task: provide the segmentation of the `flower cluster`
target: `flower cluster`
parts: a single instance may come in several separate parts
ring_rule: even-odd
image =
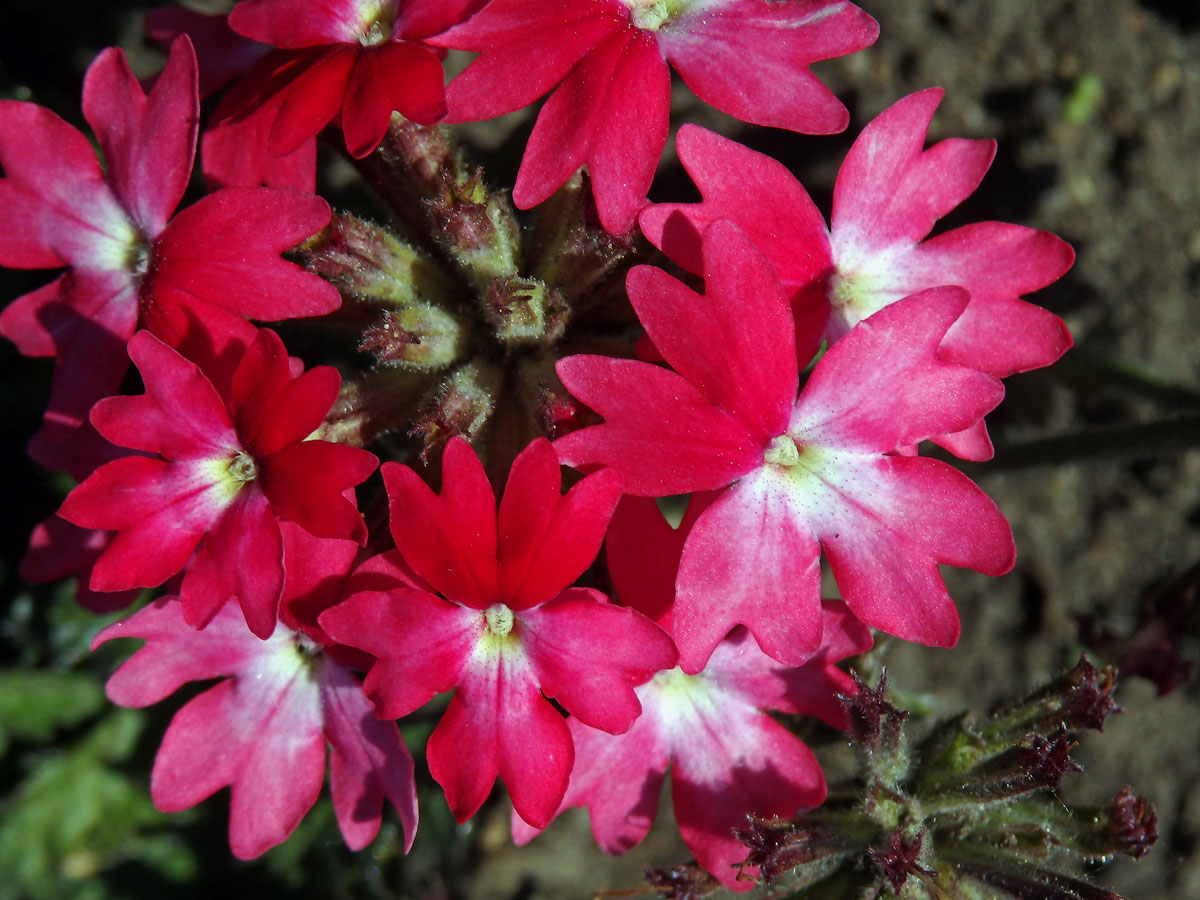
[[[950,140],[923,148],[939,90],[904,97],[863,130],[839,173],[830,224],[780,163],[693,125],[678,131],[679,156],[704,196],[699,204],[650,204],[647,195],[668,134],[671,68],[705,102],[746,122],[817,134],[845,129],[850,115],[807,67],[874,42],[877,23],[845,0],[242,0],[226,18],[167,8],[147,22],[170,56],[147,93],[118,50],[105,50],[87,71],[82,108],[99,146],[49,111],[28,102],[0,101],[0,265],[66,271],[3,311],[0,329],[24,354],[55,357],[57,370],[34,458],[78,480],[55,517],[36,530],[23,570],[30,579],[79,575],[81,603],[107,611],[161,585],[161,596],[96,637],[146,642],[110,679],[109,698],[126,707],[156,703],[190,680],[224,679],[180,708],[164,735],[151,782],[156,805],[177,811],[231,786],[230,847],[248,858],[285,839],[320,794],[327,749],[334,809],[347,844],[359,849],[376,835],[386,798],[412,841],[417,819],[412,760],[394,721],[453,691],[423,755],[458,820],[474,816],[500,778],[512,799],[514,837],[526,842],[568,806],[587,806],[599,846],[620,853],[648,833],[668,766],[680,832],[702,866],[730,888],[747,887],[746,847],[733,834],[747,815],[789,817],[823,803],[827,787],[814,753],[769,713],[813,716],[842,729],[855,682],[835,664],[870,647],[871,628],[937,647],[956,643],[960,622],[937,567],[948,564],[999,576],[1014,563],[1012,532],[996,506],[952,465],[917,454],[925,440],[972,460],[991,455],[984,418],[1003,398],[1002,376],[1050,364],[1071,345],[1062,321],[1020,297],[1060,277],[1073,255],[1054,235],[992,221],[927,236],[980,182],[994,154],[991,141]],[[518,111],[545,95],[511,197],[491,189],[439,126]],[[395,215],[391,226],[366,222],[314,195],[318,139],[344,152]],[[181,210],[198,145],[207,192]],[[444,87],[446,49],[477,55]],[[680,493],[691,497],[677,527],[659,509]],[[202,131],[200,98],[223,91]],[[841,597],[822,597],[822,559]],[[132,361],[144,393],[124,395]]]

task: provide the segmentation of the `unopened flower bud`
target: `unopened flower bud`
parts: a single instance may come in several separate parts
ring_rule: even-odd
[[[484,315],[495,330],[497,338],[505,344],[552,344],[560,338],[566,326],[566,311],[559,297],[542,282],[513,276],[500,278],[492,281],[483,300]]]
[[[477,439],[494,412],[498,393],[503,380],[502,372],[495,366],[478,358],[457,369],[433,390],[423,403],[423,409],[410,430],[411,435],[420,439],[423,444],[420,454],[423,461],[428,462],[433,452],[443,446],[453,437],[461,435],[469,441]]]
[[[463,349],[463,330],[455,317],[445,309],[424,303],[418,303],[396,311],[385,310],[380,320],[364,331],[359,349],[372,353],[380,364],[407,368],[417,371],[434,371],[448,367],[459,359]]]
[[[909,772],[908,748],[904,725],[909,712],[895,708],[887,699],[886,671],[881,674],[879,686],[872,689],[856,679],[857,693],[845,701],[849,715],[850,731],[866,771],[890,788],[898,785]]]
[[[345,213],[338,213],[325,230],[301,247],[307,268],[330,281],[348,300],[403,307],[423,302],[427,298],[445,297],[453,291],[453,286],[439,268],[419,252],[382,227]]]

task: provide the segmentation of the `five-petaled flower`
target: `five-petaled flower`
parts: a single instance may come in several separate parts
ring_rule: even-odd
[[[862,322],[819,360],[798,397],[799,374],[790,306],[771,265],[733,224],[722,220],[707,227],[703,240],[706,294],[698,295],[660,269],[644,265],[629,272],[627,292],[650,339],[674,371],[645,362],[593,356],[567,357],[556,369],[567,389],[606,420],[567,435],[554,444],[564,462],[575,467],[605,466],[617,469],[628,494],[653,497],[723,489],[689,533],[678,575],[674,630],[684,672],[697,673],[733,626],[746,625],[767,655],[787,664],[801,664],[821,646],[820,557],[823,548],[849,609],[868,625],[926,644],[949,646],[957,641],[960,621],[937,568],[942,563],[998,575],[1010,569],[1015,556],[1010,528],[993,503],[962,474],[943,462],[897,453],[933,435],[961,430],[995,407],[1004,391],[993,376],[941,359],[936,348],[967,304],[966,292],[954,287],[929,290],[889,306]]]
[[[642,709],[633,688],[677,661],[669,635],[635,610],[612,605],[598,590],[570,586],[594,560],[621,490],[613,471],[591,474],[561,496],[559,459],[546,439],[533,441],[514,461],[499,508],[479,458],[462,437],[449,442],[443,458],[443,493],[438,497],[411,468],[390,463],[382,468],[390,502],[391,527],[399,553],[418,577],[410,587],[358,593],[320,616],[320,625],[335,639],[377,657],[363,684],[382,718],[409,715],[439,692],[457,689],[427,746],[427,760],[456,817],[462,822],[478,811],[498,775],[504,781],[519,816],[540,828],[554,815],[564,794],[574,758],[570,729],[547,697],[590,726],[615,734],[629,729]]]
[[[237,597],[251,631],[263,639],[273,632],[287,569],[280,521],[291,521],[318,537],[351,539],[365,544],[368,531],[355,505],[343,493],[368,477],[379,462],[370,451],[308,438],[322,422],[337,395],[341,380],[335,368],[321,366],[295,376],[286,350],[276,333],[263,329],[227,378],[227,391],[219,391],[207,374],[147,332],[138,332],[128,347],[146,385],[145,395],[105,398],[94,407],[91,420],[101,435],[118,446],[144,451],[103,465],[67,496],[59,515],[78,526],[118,532],[93,565],[90,586],[106,592],[159,584],[186,567],[179,593],[185,619],[194,626],[205,625],[229,599]]]
[[[550,90],[555,91],[541,111],[527,146],[512,196],[519,208],[541,204],[582,165],[588,165],[601,223],[612,233],[627,232],[644,202],[669,131],[670,63],[701,100],[744,121],[808,133],[834,133],[847,127],[848,111],[807,68],[813,62],[857,51],[873,43],[879,31],[875,20],[846,0],[623,0],[493,0],[467,22],[429,40],[436,45],[478,52],[480,56],[450,84],[447,93],[450,121],[484,119],[520,109]]]

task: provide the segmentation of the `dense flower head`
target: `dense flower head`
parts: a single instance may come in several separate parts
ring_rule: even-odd
[[[45,425],[30,449],[39,462],[68,470],[78,484],[34,533],[21,571],[31,581],[78,576],[80,604],[105,613],[158,594],[95,638],[145,641],[107,682],[115,704],[147,707],[191,682],[210,681],[173,715],[155,759],[150,792],[160,810],[183,810],[229,786],[232,853],[250,859],[287,839],[319,797],[328,767],[334,814],[347,845],[360,850],[377,835],[387,799],[411,848],[417,820],[413,762],[395,720],[441,702],[422,755],[459,823],[479,812],[499,779],[513,801],[513,837],[523,844],[570,806],[587,807],[598,845],[622,853],[646,837],[669,771],[678,829],[701,866],[728,889],[744,890],[756,874],[735,831],[747,818],[799,817],[826,801],[825,775],[791,718],[809,715],[842,729],[859,683],[838,665],[871,647],[871,628],[932,646],[953,646],[961,626],[939,566],[1002,574],[1014,563],[1012,532],[996,505],[957,468],[917,453],[924,440],[980,460],[992,452],[983,421],[1004,396],[1000,377],[1051,363],[1071,345],[1061,319],[1021,299],[1065,272],[1073,251],[1047,232],[990,221],[929,235],[977,187],[995,154],[992,141],[952,139],[924,147],[940,89],[905,96],[864,128],[840,168],[828,225],[800,183],[776,161],[693,124],[678,131],[678,152],[702,202],[648,204],[648,193],[669,134],[672,71],[704,102],[744,122],[815,134],[845,129],[850,115],[809,66],[871,45],[878,24],[848,0],[240,0],[226,16],[159,9],[147,28],[169,51],[163,72],[142,85],[119,49],[104,50],[86,72],[82,110],[96,142],[36,103],[0,100],[0,266],[62,271],[0,313],[0,331],[24,354],[57,360]],[[512,112],[544,98],[512,188],[492,186],[440,121],[467,122]],[[318,141],[330,144],[376,194],[379,224],[316,197]],[[447,86],[442,63],[452,48],[476,54]],[[676,528],[655,501],[687,494]],[[823,563],[837,584],[837,600],[822,591]],[[323,191],[355,176],[329,168]],[[198,145],[208,192],[191,176]]]

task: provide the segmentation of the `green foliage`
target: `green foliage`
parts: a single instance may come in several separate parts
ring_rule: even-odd
[[[136,858],[169,880],[183,880],[194,874],[195,862],[184,844],[172,836],[150,833],[163,825],[163,816],[153,808],[145,787],[112,767],[127,760],[132,754],[144,725],[144,715],[137,711],[117,709],[100,719],[78,742],[63,752],[31,752],[29,772],[0,806],[0,874],[0,900],[23,898],[55,900],[84,900],[119,897],[94,880],[97,874],[122,861]],[[92,711],[78,700],[56,701],[73,714]],[[74,677],[59,679],[58,689],[83,682],[83,673],[63,673]],[[48,718],[28,720],[40,728]],[[81,697],[97,696],[83,689]],[[21,701],[5,704],[20,709]],[[33,698],[27,698],[26,707],[34,704]],[[45,715],[62,714],[60,709]]]

